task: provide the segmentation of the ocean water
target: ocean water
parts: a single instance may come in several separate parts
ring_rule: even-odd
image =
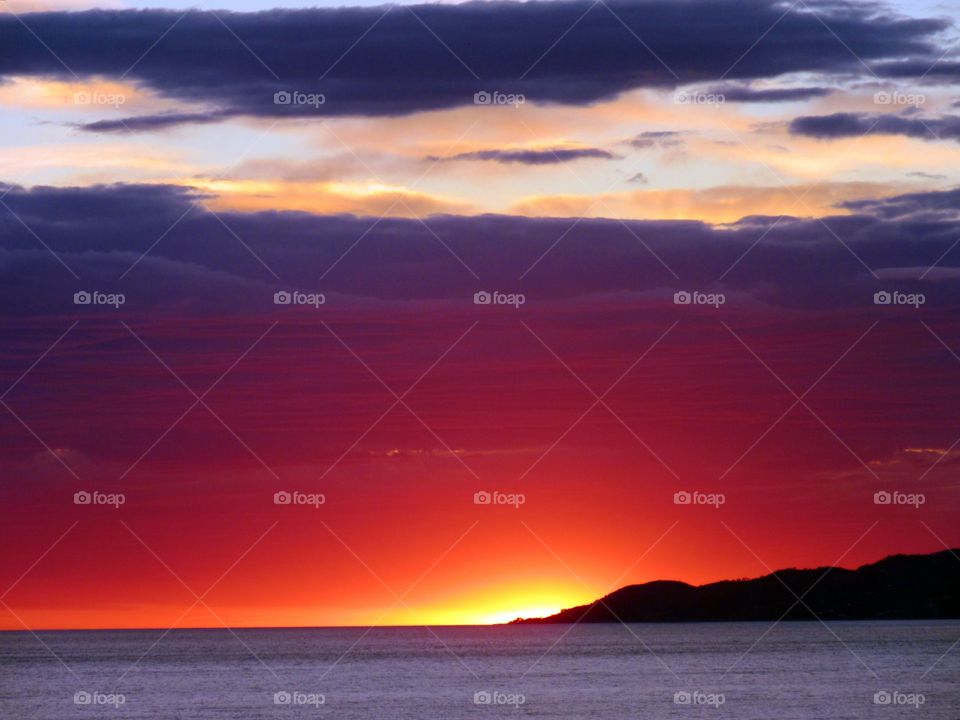
[[[771,623],[637,624],[464,627],[222,630],[119,631],[0,633],[0,717],[14,719],[112,718],[237,719],[326,717],[335,718],[584,718],[606,720],[679,718],[804,719],[916,718],[958,720],[960,712],[960,621],[896,622]]]

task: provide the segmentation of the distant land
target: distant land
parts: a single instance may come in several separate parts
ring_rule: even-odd
[[[512,624],[558,623],[743,621],[804,620],[931,619],[960,618],[960,550],[948,550],[926,555],[895,555],[854,570],[841,568],[787,569],[754,579],[728,580],[697,586],[677,581],[658,581],[624,587],[590,604],[567,609],[546,618],[517,618]]]

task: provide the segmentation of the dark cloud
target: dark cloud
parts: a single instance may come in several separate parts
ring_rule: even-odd
[[[873,5],[840,1],[813,5],[818,15],[799,8],[787,13],[777,0],[655,2],[615,0],[603,8],[584,0],[559,0],[552,2],[490,2],[361,8],[274,10],[252,13],[140,10],[94,10],[82,12],[47,12],[0,19],[0,76],[89,77],[125,77],[173,99],[201,104],[207,111],[124,122],[141,130],[234,115],[318,117],[348,115],[393,115],[470,104],[479,90],[524,94],[528,101],[582,105],[608,99],[628,89],[706,82],[724,75],[734,81],[776,77],[786,73],[859,73],[859,57],[869,62],[906,57],[935,59],[941,52],[936,40],[948,21],[879,15]],[[304,102],[274,102],[275,93],[304,92]],[[117,129],[108,122],[90,129]],[[323,104],[309,99],[322,93]]]
[[[926,83],[951,83],[960,79],[960,63],[955,60],[946,60],[945,55],[938,58],[931,58],[927,57],[898,61],[884,62],[873,64],[870,67],[877,76],[890,78],[915,80],[919,78]]]
[[[639,134],[630,140],[629,144],[636,148],[643,149],[658,147],[664,148],[677,146],[682,144],[682,139],[683,133],[676,131],[648,131]]]
[[[823,139],[832,139],[863,136],[867,134],[900,135],[928,140],[947,139],[955,140],[960,139],[960,116],[921,117],[915,114],[903,115],[856,113],[836,113],[823,116],[804,116],[796,118],[790,124],[790,133]]]
[[[773,89],[753,89],[749,87],[715,87],[706,92],[710,94],[723,95],[726,102],[757,103],[768,103],[800,101],[818,97],[823,97],[833,92],[832,88],[820,87],[808,87]]]
[[[960,187],[952,190],[911,193],[881,200],[863,200],[846,202],[842,207],[859,212],[863,212],[888,219],[915,219],[925,217],[938,221],[945,220],[951,221],[960,219]]]
[[[107,133],[116,132],[135,132],[159,130],[186,124],[205,124],[218,122],[229,116],[229,112],[208,112],[204,113],[167,113],[143,116],[136,116],[113,120],[105,120],[79,125],[79,129],[89,132]]]
[[[383,471],[362,466],[366,451],[437,447],[437,440],[406,412],[388,412],[393,398],[362,363],[398,393],[415,385],[410,408],[456,451],[542,448],[507,468],[516,478],[582,414],[590,398],[519,321],[523,321],[592,387],[607,388],[643,357],[618,390],[626,420],[684,476],[695,476],[702,455],[689,452],[690,417],[697,417],[697,447],[726,448],[729,456],[708,470],[716,478],[776,420],[793,399],[720,322],[721,318],[799,394],[836,364],[837,368],[817,388],[814,409],[865,461],[892,456],[903,448],[946,448],[957,436],[956,361],[919,323],[921,317],[955,348],[960,289],[960,248],[946,252],[960,234],[960,220],[930,209],[960,207],[958,192],[918,194],[860,205],[853,216],[817,219],[755,218],[720,229],[700,222],[501,217],[362,218],[285,212],[221,213],[222,222],[198,205],[196,193],[179,187],[114,185],[82,188],[9,188],[2,200],[33,232],[0,204],[0,302],[4,388],[16,383],[6,403],[87,482],[117,478],[148,452],[129,479],[131,506],[142,501],[134,483],[154,476],[198,485],[225,476],[233,493],[238,469],[268,480],[257,456],[287,479],[298,464],[309,480],[354,446],[352,484]],[[825,454],[823,427],[805,413],[762,443],[761,477],[790,470],[817,479],[828,470],[861,468],[842,446]],[[2,434],[6,477],[70,481],[57,461],[7,412]],[[642,460],[631,437],[606,423],[590,423],[590,435],[577,433],[576,443],[598,457],[624,448],[633,474]],[[199,405],[157,446],[156,442],[196,400],[130,332],[134,332],[197,394],[217,385],[206,400],[237,437]],[[894,288],[928,295],[922,311],[873,306],[873,292]],[[674,306],[673,293],[693,289],[724,292],[728,302],[719,310]],[[473,294],[482,289],[525,293],[527,304],[521,309],[473,305]],[[274,306],[273,293],[290,288],[327,294],[322,308]],[[123,308],[74,306],[72,294],[82,289],[125,293]],[[18,379],[77,320],[76,327],[18,383]],[[843,353],[879,318],[880,324],[849,357]],[[77,281],[43,247],[41,239],[78,273]],[[481,478],[505,471],[499,464],[479,464]],[[676,320],[678,326],[647,356],[651,346]],[[645,249],[649,247],[678,274],[677,280]],[[878,271],[875,280],[850,252]],[[382,414],[385,426],[362,436]],[[942,255],[938,270],[916,279]]]
[[[361,303],[467,303],[478,289],[520,290],[541,303],[594,296],[649,298],[645,302],[668,302],[675,290],[710,286],[739,298],[738,302],[805,308],[863,306],[878,284],[860,261],[877,271],[930,267],[940,258],[936,287],[918,280],[898,280],[901,291],[920,286],[930,295],[930,306],[960,303],[960,278],[947,272],[960,268],[960,254],[947,252],[960,235],[960,190],[910,194],[888,199],[846,204],[853,214],[817,219],[753,217],[721,228],[694,221],[626,221],[586,218],[580,220],[499,216],[434,216],[423,220],[319,215],[299,212],[209,213],[193,191],[175,186],[112,185],[83,188],[7,188],[0,214],[0,292],[5,314],[76,313],[71,294],[83,288],[127,293],[127,310],[150,309],[175,313],[274,313],[273,292],[284,287],[326,292],[331,307]],[[44,247],[44,243],[80,277],[75,280]],[[680,279],[673,276],[651,253],[655,253]],[[535,269],[520,279],[542,257]]]
[[[468,152],[446,157],[429,156],[429,160],[442,160],[446,161],[467,160],[492,161],[504,163],[517,163],[529,165],[542,165],[563,163],[583,159],[613,159],[617,157],[610,152],[597,148],[556,148],[540,150],[485,150]]]
[[[837,381],[835,414],[848,422],[836,429],[867,458],[889,456],[904,447],[947,447],[955,436],[951,416],[957,363],[918,322],[921,317],[939,332],[955,320],[960,303],[960,236],[960,191],[920,193],[851,206],[853,215],[817,219],[755,217],[720,228],[702,222],[488,216],[379,219],[290,212],[208,212],[189,188],[115,185],[82,188],[6,187],[0,211],[0,310],[5,351],[0,357],[0,372],[10,385],[76,320],[79,325],[10,397],[11,404],[51,447],[118,462],[116,478],[195,400],[118,321],[125,321],[198,393],[211,386],[268,328],[275,327],[210,399],[267,462],[301,462],[315,472],[318,436],[334,447],[331,464],[386,407],[392,398],[322,324],[327,323],[392,387],[407,388],[475,321],[476,330],[417,392],[417,410],[430,420],[450,417],[450,399],[469,397],[468,424],[456,419],[451,448],[511,447],[511,439],[548,447],[565,428],[549,424],[556,411],[543,406],[543,372],[551,357],[518,321],[523,318],[566,358],[597,352],[599,367],[621,373],[676,319],[676,335],[645,360],[638,398],[655,386],[669,388],[676,428],[689,426],[690,408],[716,395],[719,377],[729,384],[732,411],[717,419],[715,443],[730,445],[729,428],[743,426],[743,387],[754,388],[764,372],[718,321],[721,317],[778,369],[791,366],[803,390],[878,318],[883,321],[860,356]],[[201,414],[161,445],[147,458],[163,469],[177,457],[191,457],[194,470],[230,460],[263,471],[214,419]],[[410,417],[394,412],[386,438],[363,447],[402,448],[434,443]],[[9,417],[3,443],[8,458],[41,457],[37,442]],[[721,310],[676,307],[673,293],[698,289],[727,295]],[[924,309],[874,307],[875,291],[924,292]],[[524,309],[473,305],[477,290],[524,293]],[[890,404],[913,413],[909,439],[865,430],[888,425]],[[293,289],[326,295],[321,307],[274,305],[274,292]],[[125,294],[121,309],[73,304],[77,290]],[[785,402],[782,388],[768,380],[769,391],[750,392],[762,414]],[[583,403],[583,391],[557,368],[561,386],[571,388],[570,408]],[[749,448],[774,416],[732,443]],[[656,438],[658,450],[683,434],[672,426]],[[504,420],[502,407],[516,408],[521,396],[529,409]],[[783,449],[776,448],[769,467],[784,467]],[[44,243],[77,273],[74,280]],[[932,386],[918,381],[922,370],[938,381]],[[810,457],[822,457],[822,443],[813,443]],[[787,434],[786,451],[795,453],[795,437]],[[707,367],[719,373],[701,384]],[[844,414],[856,405],[863,415]],[[492,442],[487,427],[501,434]]]
[[[121,231],[132,222],[136,222],[138,231],[158,228],[174,219],[191,205],[208,196],[193,189],[174,185],[136,185],[123,183],[85,187],[60,187],[36,186],[28,190],[16,185],[0,183],[0,197],[4,198],[8,209],[0,207],[0,217],[4,217],[4,222],[11,220],[11,211],[20,217],[43,218],[44,224],[69,231],[74,225],[78,229],[89,229],[89,223],[101,224],[106,235]],[[10,248],[6,242],[1,247]]]

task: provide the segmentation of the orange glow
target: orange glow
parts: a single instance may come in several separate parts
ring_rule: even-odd
[[[787,215],[805,217],[849,214],[845,209],[836,206],[843,201],[884,197],[907,191],[904,186],[874,183],[823,183],[815,185],[796,185],[788,187],[714,187],[701,190],[678,189],[623,192],[598,195],[537,196],[521,200],[511,209],[516,213],[529,216],[592,217],[615,217],[690,220],[701,220],[714,223],[730,223],[750,215]]]
[[[495,624],[506,623],[518,618],[544,617],[560,610],[589,602],[598,594],[589,592],[575,581],[568,583],[551,582],[535,585],[525,583],[515,586],[502,586],[479,594],[446,599],[443,605],[433,605],[393,615],[387,622],[391,624],[423,624],[440,625]]]
[[[322,213],[347,213],[378,216],[385,214],[401,217],[417,217],[440,213],[462,213],[471,211],[470,203],[458,199],[442,197],[379,181],[342,182],[303,182],[238,180],[194,180],[188,183],[219,195],[207,203],[213,210],[231,210],[249,212],[264,210],[295,210]]]
[[[119,111],[129,115],[134,107],[141,110],[161,107],[160,102],[152,92],[144,90],[132,83],[94,77],[86,81],[67,82],[29,77],[12,77],[0,86],[0,103],[6,106],[34,109],[63,109],[80,112],[92,112]]]

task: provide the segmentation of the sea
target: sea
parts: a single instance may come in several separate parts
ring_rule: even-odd
[[[768,623],[610,624],[435,627],[0,632],[0,716],[5,720],[85,718],[217,719],[328,718],[346,719],[575,718],[594,720],[705,718],[834,720],[872,718],[960,719],[960,621],[816,622]]]

